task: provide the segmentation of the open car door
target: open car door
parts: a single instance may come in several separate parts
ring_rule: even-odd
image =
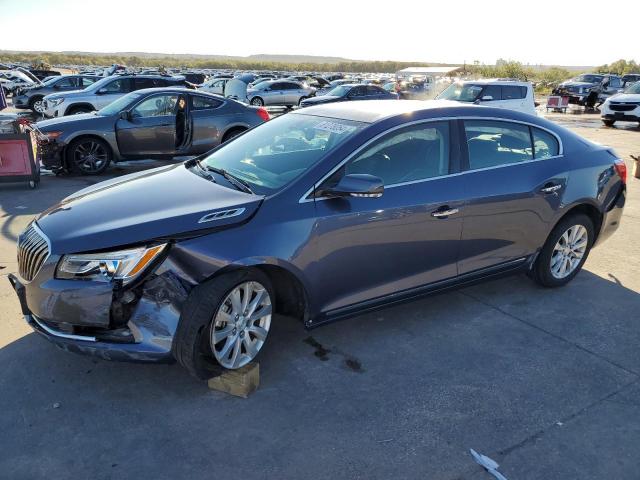
[[[176,112],[179,95],[175,93],[160,93],[145,98],[127,112],[122,112],[121,116],[116,123],[116,136],[119,149],[123,156],[164,156],[176,154]]]

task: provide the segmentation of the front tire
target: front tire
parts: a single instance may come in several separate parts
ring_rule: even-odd
[[[587,258],[595,238],[595,230],[592,220],[585,214],[573,214],[560,221],[552,231],[539,254],[531,273],[534,280],[540,285],[551,288],[565,285],[578,274]]]
[[[616,120],[604,119],[602,121],[605,126],[610,127],[614,125]]]
[[[260,106],[258,107],[264,106],[264,101],[259,97],[255,97],[251,99],[250,104],[253,106]]]
[[[184,305],[180,321],[173,343],[173,354],[177,361],[188,370],[190,374],[199,379],[207,379],[218,374],[224,369],[237,369],[254,360],[265,342],[271,323],[274,295],[272,285],[268,277],[259,270],[247,269],[220,275],[195,288]]]
[[[104,141],[100,139],[92,137],[85,137],[73,141],[67,149],[66,155],[67,165],[72,171],[86,175],[98,175],[105,171],[112,159],[113,155],[110,146]]]
[[[29,106],[31,110],[35,113],[42,115],[43,114],[45,110],[44,106],[43,97],[35,97],[31,99]]]

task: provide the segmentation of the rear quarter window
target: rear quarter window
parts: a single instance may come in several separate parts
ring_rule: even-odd
[[[552,157],[559,155],[559,144],[557,138],[553,135],[539,128],[531,127],[534,145],[534,158],[541,159]]]

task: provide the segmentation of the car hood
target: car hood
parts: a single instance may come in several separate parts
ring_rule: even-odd
[[[94,185],[79,191],[43,212],[35,221],[50,240],[52,253],[59,254],[109,249],[189,233],[229,226],[248,220],[258,208],[263,197],[246,193],[222,186],[195,174],[187,168],[187,164],[179,164],[136,173]],[[200,222],[205,215],[233,209],[242,210],[238,215]]]
[[[73,90],[57,93],[53,93],[45,96],[45,99],[53,99],[60,98],[64,97],[65,99],[89,94],[89,93],[86,89],[84,90]]]
[[[37,122],[36,125],[41,131],[52,131],[58,129],[66,129],[75,127],[82,122],[90,121],[95,119],[106,118],[96,115],[94,111],[90,113],[72,115],[54,118]]]
[[[640,102],[640,94],[631,94],[619,93],[609,97],[609,100],[619,102]]]

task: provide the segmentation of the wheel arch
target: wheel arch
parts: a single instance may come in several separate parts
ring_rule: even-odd
[[[595,236],[593,243],[595,244],[599,235],[601,228],[604,216],[599,207],[590,201],[582,201],[575,203],[566,209],[560,217],[556,221],[550,231],[551,231],[562,221],[569,216],[578,213],[584,214],[592,220],[594,228]]]
[[[230,264],[218,270],[204,281],[202,283],[224,274],[241,269],[254,269],[259,270],[270,278],[275,294],[275,312],[281,314],[291,316],[302,320],[305,325],[311,316],[310,309],[310,298],[308,294],[308,289],[303,281],[301,272],[291,264],[274,259],[259,259],[251,258]]]
[[[88,132],[78,132],[75,134],[65,139],[65,145],[62,151],[62,157],[65,167],[68,168],[69,166],[67,157],[69,148],[72,143],[78,140],[83,139],[88,139],[90,138],[99,140],[106,143],[111,153],[112,161],[119,158],[119,152],[114,147],[112,143],[107,139],[100,135],[96,133]]]
[[[224,143],[227,139],[228,135],[235,131],[242,132],[246,131],[250,128],[248,125],[240,123],[234,123],[226,128],[222,134],[220,138],[221,138],[220,143]]]
[[[86,107],[90,109],[91,111],[95,111],[97,109],[91,103],[87,102],[76,102],[78,103],[73,103],[67,106],[64,112],[64,116],[69,115],[69,112],[74,109],[80,107]]]

